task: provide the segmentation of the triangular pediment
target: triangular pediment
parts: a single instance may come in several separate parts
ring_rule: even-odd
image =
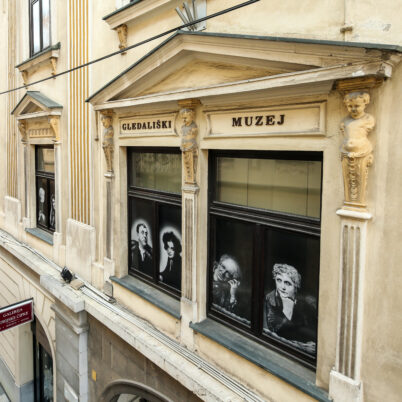
[[[95,107],[129,100],[149,98],[159,94],[165,99],[174,100],[176,94],[183,96],[185,92],[233,86],[250,82],[258,89],[258,80],[326,69],[330,69],[334,66],[350,65],[380,60],[382,53],[378,51],[366,52],[365,48],[345,46],[337,43],[316,43],[319,41],[305,41],[293,39],[202,33],[178,32],[158,46],[95,93],[88,99]]]
[[[27,91],[26,93],[16,106],[12,112],[17,118],[23,118],[25,119],[39,117],[51,114],[62,109],[62,105],[59,104],[38,91]]]

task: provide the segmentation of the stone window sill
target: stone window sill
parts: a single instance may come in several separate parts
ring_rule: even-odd
[[[214,341],[258,366],[264,369],[319,401],[324,402],[329,402],[328,393],[315,385],[315,374],[310,370],[257,343],[233,331],[227,327],[208,318],[199,323],[190,323],[190,326],[193,330]]]
[[[116,29],[118,26],[131,23],[138,18],[148,14],[155,11],[160,11],[161,7],[168,6],[178,2],[175,0],[149,0],[145,1],[141,0],[136,0],[129,3],[109,14],[102,18],[107,22],[111,29]]]
[[[114,276],[109,277],[111,281],[116,283],[141,297],[162,310],[171,315],[177,319],[181,319],[180,312],[180,302],[172,297],[136,278],[128,275],[120,279]]]
[[[56,44],[49,47],[38,53],[26,60],[15,66],[20,71],[23,76],[24,82],[26,81],[30,72],[36,67],[40,64],[49,62],[49,66],[52,70],[52,75],[56,74],[56,68],[57,60],[59,56],[61,46],[60,42]]]
[[[39,228],[26,228],[25,231],[34,236],[38,238],[51,245],[53,245],[53,235]]]

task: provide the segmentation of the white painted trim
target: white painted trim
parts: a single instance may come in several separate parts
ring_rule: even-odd
[[[371,213],[367,212],[363,212],[345,209],[341,208],[336,211],[337,215],[342,217],[360,220],[369,220],[373,217]]]

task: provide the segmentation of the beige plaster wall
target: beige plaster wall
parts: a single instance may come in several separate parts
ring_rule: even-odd
[[[402,123],[400,117],[400,107],[402,100],[400,89],[402,82],[402,69],[400,65],[395,72],[395,75],[378,90],[374,92],[372,111],[377,120],[376,128],[371,137],[374,146],[374,163],[369,176],[369,209],[374,216],[368,227],[367,261],[364,300],[363,347],[362,358],[362,373],[365,401],[372,402],[382,400],[386,394],[386,400],[392,402],[400,400],[401,391],[402,355],[402,339],[400,335],[402,330],[402,317],[401,313],[402,297],[402,278],[400,270],[400,262],[402,258],[402,250],[400,246],[402,235],[402,211],[399,203],[402,198],[402,182],[400,178],[402,163],[400,152],[402,148]]]
[[[344,0],[327,0],[323,1],[317,0],[300,1],[292,0],[284,2],[279,0],[272,1],[262,0],[257,3],[209,21],[207,25],[207,30],[213,32],[237,33],[246,34],[292,37],[327,40],[400,44],[402,40],[402,30],[397,11],[402,5],[401,0],[390,2],[386,1]],[[239,0],[208,0],[207,5],[207,13],[210,14],[243,2]],[[339,31],[344,25],[353,26],[353,30],[344,34]]]

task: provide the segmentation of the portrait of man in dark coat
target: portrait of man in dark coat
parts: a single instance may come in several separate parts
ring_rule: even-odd
[[[136,269],[148,275],[153,276],[153,250],[148,241],[149,231],[145,223],[138,223],[136,226],[137,240],[132,240],[130,245],[131,253],[131,258],[132,266]]]

